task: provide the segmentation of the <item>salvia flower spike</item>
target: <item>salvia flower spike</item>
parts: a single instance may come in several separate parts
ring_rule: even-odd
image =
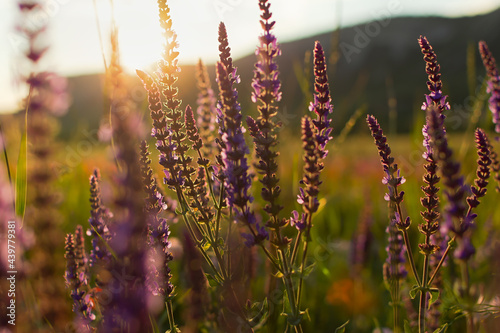
[[[442,90],[442,84],[441,79],[440,66],[437,62],[437,57],[432,47],[429,43],[426,37],[420,36],[418,41],[426,63],[426,72],[428,76],[427,86],[430,92],[430,95],[425,95],[426,99],[422,106],[422,110],[426,110],[432,104],[437,105],[441,113],[446,110],[450,110],[450,105],[446,100],[447,96],[443,95]]]
[[[331,101],[330,92],[327,74],[326,60],[323,49],[320,43],[316,40],[314,52],[314,71],[315,81],[314,88],[315,86],[314,102],[311,102],[309,110],[314,112],[316,115],[316,119],[312,120],[317,132],[316,137],[317,137],[318,145],[321,150],[321,158],[324,159],[329,152],[325,149],[326,144],[331,140],[330,136],[332,129],[330,125],[331,121],[329,118],[331,113],[333,112],[333,105]]]
[[[489,101],[489,107],[492,114],[493,120],[495,127],[495,132],[500,134],[500,77],[497,66],[496,61],[488,47],[485,41],[481,41],[479,44],[479,48],[481,56],[489,78],[487,91],[491,94]]]
[[[276,38],[272,32],[275,21],[271,21],[270,5],[267,0],[262,0],[258,2],[261,10],[261,25],[263,33],[259,38],[260,44],[257,48],[256,53],[258,60],[255,65],[254,76],[252,83],[252,101],[258,104],[259,117],[255,120],[249,116],[247,120],[250,134],[254,139],[256,156],[259,160],[254,166],[262,176],[260,181],[263,185],[261,196],[267,203],[264,209],[272,219],[266,224],[270,227],[278,228],[284,225],[285,221],[278,218],[278,214],[283,208],[277,201],[281,191],[277,174],[278,166],[276,159],[279,154],[275,148],[278,142],[276,132],[280,125],[275,120],[278,110],[276,104],[281,98],[279,74],[275,58],[281,54]]]
[[[445,229],[451,231],[456,237],[459,244],[460,250],[455,251],[455,256],[461,259],[465,259],[474,253],[474,249],[470,241],[470,234],[469,230],[475,217],[474,215],[467,213],[467,208],[465,204],[465,197],[466,193],[463,178],[460,174],[460,164],[454,160],[452,150],[449,148],[445,130],[443,126],[443,119],[439,115],[439,110],[436,106],[432,106],[428,109],[427,122],[431,139],[431,143],[438,159],[442,173],[443,182],[446,188],[445,193],[448,203],[445,209]]]

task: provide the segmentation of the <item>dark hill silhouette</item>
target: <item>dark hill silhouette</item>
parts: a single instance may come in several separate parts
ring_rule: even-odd
[[[478,41],[485,40],[500,62],[500,9],[488,14],[471,17],[452,18],[430,17],[406,17],[394,18],[389,21],[372,22],[342,29],[336,34],[330,32],[281,44],[282,54],[278,61],[281,74],[283,97],[281,119],[287,127],[298,128],[300,116],[306,112],[308,102],[301,90],[295,71],[298,67],[303,75],[305,54],[313,50],[315,41],[319,40],[325,49],[337,57],[336,64],[329,67],[330,83],[335,107],[334,128],[340,130],[354,110],[365,102],[368,107],[367,112],[375,114],[383,125],[388,126],[388,96],[392,94],[396,101],[397,121],[392,123],[391,128],[400,132],[410,131],[415,113],[419,112],[426,86],[425,65],[417,41],[420,35],[426,36],[436,52],[441,68],[444,91],[448,96],[453,109],[463,109],[470,99],[471,92],[468,86],[467,69],[467,51],[469,46],[475,56],[473,82],[477,85],[485,74],[477,48]],[[69,78],[73,103],[67,115],[62,118],[61,136],[67,138],[75,135],[75,128],[86,127],[92,129],[97,128],[101,115],[106,112],[102,89],[103,75],[87,75]],[[238,88],[244,112],[252,114],[256,112],[250,100],[250,86],[256,56],[252,54],[234,61],[242,80]],[[197,93],[195,81],[195,66],[183,66],[179,81],[179,92],[184,105],[195,106]],[[134,98],[143,102],[142,106],[146,113],[145,95],[138,79],[134,78]],[[214,68],[211,64],[209,71],[215,89]],[[309,76],[311,87],[313,77]],[[312,74],[312,65],[308,69]]]

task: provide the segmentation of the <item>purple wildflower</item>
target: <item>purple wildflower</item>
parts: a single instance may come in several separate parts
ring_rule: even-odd
[[[431,139],[428,132],[428,125],[424,125],[423,130],[424,140],[423,144],[426,149],[423,156],[427,163],[424,165],[425,173],[423,177],[424,182],[426,185],[421,187],[424,194],[420,201],[424,209],[425,210],[420,213],[424,221],[424,222],[419,225],[419,230],[425,237],[425,242],[419,245],[420,251],[425,255],[433,254],[439,247],[436,245],[432,244],[432,236],[438,232],[439,228],[439,222],[440,214],[438,209],[439,203],[438,193],[439,189],[437,185],[440,179],[437,175],[438,166],[433,153],[431,145]]]
[[[262,12],[260,21],[263,33],[259,38],[260,43],[255,53],[258,59],[255,65],[254,76],[252,83],[252,101],[258,104],[259,117],[255,120],[249,116],[247,122],[255,147],[256,156],[259,160],[254,166],[262,176],[260,180],[262,184],[261,196],[267,203],[264,209],[271,218],[266,224],[269,228],[280,228],[287,222],[283,219],[279,219],[278,214],[284,208],[277,202],[281,191],[277,174],[278,166],[276,159],[279,154],[274,148],[278,143],[276,132],[280,125],[275,120],[278,109],[275,103],[281,100],[279,73],[275,58],[281,54],[276,38],[272,32],[275,21],[270,21],[273,14],[269,11],[270,5],[267,0],[259,0],[259,6]]]
[[[326,144],[331,140],[330,136],[332,129],[330,125],[331,120],[327,117],[333,112],[333,107],[331,100],[327,74],[326,61],[323,49],[320,43],[316,41],[314,52],[314,64],[315,86],[314,102],[311,102],[309,110],[315,112],[317,117],[316,119],[312,121],[316,129],[316,140],[318,141],[318,145],[321,150],[320,158],[324,159],[329,152],[325,149]]]
[[[143,188],[146,195],[145,202],[145,209],[147,214],[148,228],[147,242],[149,250],[148,253],[148,272],[146,285],[153,295],[163,295],[169,298],[172,293],[174,288],[171,282],[171,278],[169,262],[174,259],[169,249],[171,243],[167,240],[170,233],[167,220],[158,216],[162,211],[166,211],[168,207],[164,201],[163,196],[160,192],[153,174],[150,164],[149,153],[147,144],[144,140],[141,144],[141,172],[143,183]]]
[[[81,226],[77,226],[75,235],[69,233],[66,237],[65,246],[66,253],[65,254],[67,268],[64,276],[65,278],[67,288],[70,289],[70,294],[73,301],[73,310],[78,318],[77,323],[79,322],[83,325],[82,329],[87,329],[91,321],[95,320],[95,315],[92,311],[93,307],[92,301],[86,296],[88,287],[87,282],[86,265],[86,261],[84,256],[85,252],[83,245],[83,234]]]
[[[437,57],[432,47],[428,42],[426,37],[420,36],[418,41],[426,63],[426,72],[428,76],[427,86],[430,92],[430,95],[425,95],[426,99],[422,106],[422,110],[426,110],[430,105],[434,104],[439,107],[440,114],[445,110],[449,110],[450,106],[446,99],[448,97],[442,94],[442,86],[440,70],[440,66],[437,62]]]
[[[225,131],[222,135],[222,141],[225,147],[221,154],[225,167],[227,199],[229,208],[236,206],[242,209],[253,200],[249,192],[251,184],[251,179],[248,173],[248,166],[245,154],[249,154],[249,150],[245,142],[243,134],[244,130],[241,124],[242,117],[240,104],[237,100],[237,92],[233,85],[223,64],[219,61],[217,64],[217,76],[219,87],[221,104]]]
[[[137,130],[137,120],[135,116],[135,106],[126,87],[125,80],[118,57],[118,48],[116,35],[112,34],[112,50],[111,61],[109,66],[111,106],[110,115],[113,125],[113,135],[115,144],[117,161],[122,168],[117,173],[116,177],[119,190],[116,197],[115,204],[119,213],[112,226],[113,238],[108,242],[115,255],[106,268],[111,278],[105,287],[105,292],[108,297],[108,302],[102,306],[103,322],[102,331],[114,331],[119,330],[126,325],[130,331],[139,331],[150,323],[145,296],[146,290],[145,281],[147,274],[145,265],[146,257],[145,229],[144,222],[147,217],[144,208],[141,173],[139,162],[139,154],[137,150],[140,135]]]
[[[445,194],[448,200],[448,204],[445,208],[445,230],[452,231],[457,237],[459,251],[455,251],[455,256],[463,259],[472,254],[472,250],[470,240],[470,227],[475,217],[474,215],[468,213],[465,203],[465,187],[463,177],[459,175],[460,168],[460,164],[453,160],[452,150],[448,147],[448,143],[443,125],[443,119],[439,115],[439,109],[435,106],[428,108],[427,123],[431,140],[431,145],[436,154],[442,173],[443,182],[446,187]]]
[[[490,143],[489,147],[490,153],[490,157],[492,162],[491,165],[491,171],[495,173],[494,178],[497,184],[496,189],[497,192],[500,192],[500,161],[496,152],[494,148]]]
[[[321,161],[321,151],[318,146],[318,143],[316,139],[316,130],[313,126],[312,121],[308,116],[302,117],[302,138],[304,154],[304,175],[300,183],[304,185],[300,190],[297,201],[302,204],[306,214],[310,216],[315,212],[316,212],[319,206],[318,196],[319,192],[319,186],[321,185],[320,174],[324,167],[323,163]],[[312,225],[307,225],[306,228],[310,229]]]
[[[109,251],[107,243],[111,240],[112,236],[108,228],[109,222],[113,215],[111,213],[102,203],[100,189],[100,174],[98,169],[95,169],[93,173],[90,177],[90,190],[91,216],[89,220],[90,227],[87,231],[87,235],[91,236],[92,248],[90,254],[89,266],[93,266],[97,264],[107,264],[111,258],[111,254]]]
[[[26,106],[29,116],[26,130],[27,134],[30,160],[28,164],[27,179],[29,186],[25,219],[27,229],[37,236],[33,247],[26,251],[26,257],[31,259],[27,278],[32,282],[31,287],[37,298],[37,310],[32,317],[25,311],[20,311],[18,319],[18,331],[41,331],[49,329],[59,331],[63,331],[71,315],[70,309],[64,305],[67,298],[65,287],[61,277],[64,271],[64,262],[60,260],[59,255],[64,248],[64,234],[61,227],[62,219],[60,215],[59,199],[60,195],[54,187],[59,171],[53,166],[56,159],[55,147],[57,122],[55,116],[63,114],[68,106],[68,100],[66,90],[66,81],[53,73],[43,70],[42,61],[48,48],[45,38],[49,20],[39,20],[41,16],[46,17],[48,2],[37,0],[30,1],[20,0],[18,4],[20,14],[16,29],[27,43],[24,53],[23,66],[27,71],[21,74],[30,88]]]
[[[224,23],[220,21],[218,34],[219,48],[219,55],[220,61],[224,66],[232,84],[241,82],[240,81],[239,75],[235,74],[237,69],[233,66],[233,63],[230,51],[232,50],[229,46],[227,31]]]
[[[296,228],[298,231],[302,231],[305,230],[306,226],[306,216],[303,212],[299,217],[299,213],[297,211],[293,210],[292,212],[292,216],[290,219],[290,224],[291,226]],[[300,190],[302,190],[303,191],[301,187]]]
[[[488,138],[485,133],[482,129],[477,129],[475,133],[477,148],[477,153],[479,156],[478,161],[477,159],[478,167],[476,173],[477,177],[475,181],[474,180],[475,186],[471,187],[472,195],[467,198],[467,201],[469,205],[469,210],[467,215],[471,215],[471,210],[475,208],[479,205],[479,199],[485,195],[487,190],[488,180],[490,176],[490,166],[492,162],[491,158],[490,145]]]
[[[251,178],[248,172],[248,163],[245,155],[249,153],[243,134],[244,130],[241,123],[242,118],[240,105],[237,99],[238,94],[236,90],[233,86],[233,82],[223,63],[218,62],[216,67],[217,73],[217,79],[219,87],[219,106],[221,110],[224,131],[221,138],[222,145],[221,158],[223,165],[225,191],[227,195],[226,200],[228,207],[233,208],[238,208],[238,211],[232,210],[236,213],[236,218],[249,226],[252,231],[253,240],[246,243],[249,245],[256,244],[269,237],[268,233],[257,223],[253,212],[248,205],[254,200],[250,193]],[[256,232],[251,228],[255,224]]]
[[[400,171],[397,164],[394,163],[394,159],[391,155],[391,149],[387,143],[387,139],[384,134],[378,122],[374,116],[368,114],[367,118],[367,122],[381,158],[381,163],[384,169],[385,177],[382,178],[382,183],[388,185],[388,192],[385,196],[385,198],[390,204],[394,203],[397,207],[403,200],[404,196],[404,191],[398,191],[398,187],[406,181],[404,177],[400,176]],[[408,216],[403,222],[400,216],[396,213],[396,223],[399,229],[407,229],[410,224],[410,220]]]
[[[489,49],[485,41],[480,41],[479,44],[480,53],[489,78],[487,91],[491,94],[489,101],[489,106],[491,113],[492,111],[493,122],[495,125],[495,132],[500,134],[500,76],[497,67],[495,59]]]

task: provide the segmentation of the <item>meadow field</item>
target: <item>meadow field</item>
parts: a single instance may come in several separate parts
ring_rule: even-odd
[[[367,112],[368,105],[351,102],[354,110],[349,117],[337,116],[332,91],[338,83],[329,81],[327,67],[335,63],[319,41],[310,46],[309,58],[295,74],[301,88],[298,105],[304,105],[302,114],[283,119],[282,100],[286,100],[277,63],[282,51],[273,31],[275,23],[270,0],[258,0],[262,33],[257,40],[253,79],[241,81],[231,55],[231,34],[222,22],[219,26],[219,60],[209,72],[201,60],[196,67],[197,94],[191,106],[179,99],[178,78],[184,74],[178,60],[175,17],[165,0],[158,0],[159,20],[164,36],[163,53],[158,55],[158,66],[152,70],[138,69],[136,74],[144,88],[142,100],[137,100],[132,81],[122,69],[116,28],[105,37],[109,50],[103,84],[104,113],[98,130],[88,131],[74,123],[69,136],[61,139],[61,117],[70,102],[63,79],[39,67],[45,52],[38,39],[45,29],[27,23],[44,6],[43,2],[19,1],[20,30],[29,42],[25,53],[27,94],[22,112],[1,117],[3,159],[0,168],[0,306],[0,332],[281,332],[497,332],[500,309],[500,227],[499,192],[500,78],[494,58],[485,41],[473,47],[483,64],[484,79],[471,96],[471,113],[454,114],[453,97],[444,95],[439,62],[431,41],[422,35],[415,41],[424,59],[414,64],[427,78],[425,95],[418,100],[404,131],[397,128],[388,110],[377,110],[381,122]],[[250,101],[240,102],[239,87],[251,87]]]

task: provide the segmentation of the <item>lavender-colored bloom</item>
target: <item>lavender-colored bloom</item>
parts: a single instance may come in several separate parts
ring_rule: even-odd
[[[115,205],[119,213],[111,228],[113,236],[109,243],[110,247],[115,255],[106,268],[110,278],[103,291],[108,296],[106,304],[102,304],[103,325],[100,330],[108,332],[118,331],[125,327],[132,332],[140,331],[150,324],[150,318],[147,310],[145,281],[147,274],[145,265],[147,252],[144,222],[147,218],[144,208],[141,173],[139,162],[140,156],[137,150],[140,134],[137,130],[137,119],[134,115],[136,107],[131,99],[129,92],[126,88],[125,79],[118,58],[118,49],[116,35],[112,40],[112,54],[109,68],[111,103],[110,115],[113,126],[113,135],[118,165],[122,166],[116,176],[116,181],[118,188]]]
[[[420,36],[418,41],[426,63],[426,72],[428,76],[427,86],[430,92],[430,95],[425,95],[426,99],[422,106],[422,110],[426,110],[430,105],[434,104],[439,107],[440,114],[445,110],[450,110],[450,105],[446,100],[446,96],[442,94],[442,86],[440,70],[440,66],[437,62],[437,57],[432,47],[428,42],[426,37]]]
[[[92,248],[90,253],[89,264],[91,266],[98,264],[106,264],[111,258],[111,254],[106,243],[111,240],[112,236],[108,228],[108,224],[113,215],[110,212],[102,203],[101,198],[99,181],[100,183],[100,174],[98,169],[95,169],[93,173],[90,177],[90,190],[91,216],[88,221],[91,227],[87,231],[87,235],[91,236]]]
[[[227,31],[224,23],[220,21],[218,34],[219,48],[219,55],[220,61],[224,66],[230,80],[232,84],[241,82],[240,81],[239,75],[236,74],[237,68],[233,66],[232,58],[230,53],[231,49],[229,46]]]
[[[320,43],[316,41],[314,52],[314,63],[315,87],[314,102],[311,103],[309,110],[315,112],[317,117],[316,119],[312,121],[317,131],[316,136],[321,153],[320,158],[324,159],[329,152],[325,149],[326,144],[331,140],[330,136],[332,129],[330,125],[331,120],[328,118],[333,111],[333,107],[331,100],[327,74],[326,61],[323,49]]]
[[[264,209],[271,218],[266,225],[271,228],[278,228],[284,226],[284,220],[278,218],[278,214],[284,208],[277,202],[281,191],[277,175],[278,167],[276,159],[279,154],[274,147],[278,144],[276,132],[280,125],[275,119],[278,111],[276,104],[281,98],[279,74],[275,58],[281,54],[276,38],[272,32],[275,22],[271,20],[270,5],[267,0],[260,0],[261,18],[260,22],[263,32],[259,39],[260,43],[255,53],[258,59],[255,65],[254,76],[252,83],[252,101],[258,104],[259,117],[255,120],[249,116],[247,120],[249,130],[255,144],[255,151],[258,161],[254,165],[261,177],[260,181],[262,185],[261,196],[267,203]]]
[[[387,143],[387,139],[384,134],[378,122],[374,116],[368,114],[367,118],[367,122],[381,158],[381,163],[384,169],[385,176],[382,178],[382,183],[388,185],[388,193],[385,194],[385,200],[393,204],[398,205],[404,200],[404,191],[398,191],[398,187],[405,182],[405,178],[401,176],[397,164],[394,163],[394,159],[391,155],[391,149]],[[400,216],[396,212],[396,223],[399,229],[407,229],[411,222],[408,216],[403,222]]]
[[[485,195],[487,190],[488,180],[490,176],[490,166],[492,162],[491,159],[490,144],[488,139],[485,133],[482,129],[477,129],[475,133],[477,148],[477,153],[479,157],[477,161],[478,165],[476,173],[477,177],[474,182],[476,186],[472,186],[471,189],[472,195],[467,198],[467,201],[469,205],[469,210],[468,214],[471,214],[471,210],[475,208],[479,205],[479,199]]]
[[[251,179],[248,173],[248,166],[245,154],[249,154],[249,150],[245,142],[243,134],[244,130],[241,124],[242,115],[240,105],[237,100],[237,92],[233,85],[223,64],[220,62],[217,63],[217,77],[219,86],[221,106],[221,111],[223,115],[224,132],[221,139],[224,144],[224,149],[221,154],[224,163],[226,180],[227,203],[230,208],[236,206],[242,209],[253,200],[249,192],[251,184]]]
[[[321,161],[322,151],[319,147],[317,140],[317,131],[312,122],[314,122],[307,116],[302,117],[302,147],[304,151],[304,175],[301,181],[303,187],[299,188],[300,193],[299,193],[297,201],[302,205],[306,214],[311,215],[318,210],[319,204],[317,197],[319,193],[319,186],[321,185],[320,174],[324,167],[323,163]],[[307,224],[307,229],[311,229],[311,226]]]
[[[468,211],[465,204],[465,187],[462,176],[460,176],[460,164],[454,161],[452,151],[448,146],[448,142],[443,127],[443,119],[440,117],[438,107],[434,106],[429,108],[428,113],[427,120],[432,147],[435,152],[441,167],[443,181],[446,187],[445,194],[448,200],[448,204],[445,208],[445,222],[444,229],[452,232],[457,236],[458,247],[460,250],[455,252],[455,257],[466,260],[473,254],[472,245],[470,241],[471,231],[471,226],[475,216]]]
[[[243,134],[244,130],[241,123],[242,118],[240,105],[237,99],[238,94],[233,85],[232,77],[222,63],[218,61],[216,69],[220,100],[219,106],[221,110],[224,131],[221,138],[221,152],[220,156],[224,175],[224,185],[227,196],[226,200],[228,207],[232,208],[237,220],[241,221],[250,227],[254,226],[255,228],[251,235],[246,237],[248,245],[258,244],[269,237],[266,230],[256,222],[255,215],[248,205],[254,200],[250,193],[251,178],[248,172],[248,163],[245,155],[249,153]]]
[[[466,208],[464,203],[465,195],[465,190],[463,178],[459,173],[460,169],[460,164],[452,159],[452,151],[448,146],[448,142],[443,127],[443,120],[439,115],[439,109],[433,106],[428,109],[427,124],[429,128],[429,133],[431,137],[431,143],[441,166],[443,182],[447,189],[445,193],[449,203],[446,208],[446,217],[448,225],[448,229],[460,234],[460,229],[452,225],[452,217],[458,221],[462,220],[466,214]]]
[[[429,128],[427,124],[423,127],[422,131],[424,138],[423,144],[427,151],[422,155],[427,163],[424,166],[425,172],[423,179],[426,185],[422,187],[424,195],[420,200],[424,210],[420,213],[424,221],[419,226],[419,230],[425,237],[425,243],[419,244],[420,251],[424,254],[429,255],[433,254],[440,247],[433,243],[433,237],[439,230],[439,221],[440,215],[438,207],[439,205],[439,199],[438,195],[439,189],[437,185],[440,179],[437,175],[438,166],[431,146],[431,138],[429,134]]]
[[[144,140],[141,144],[141,172],[144,191],[146,195],[145,202],[145,208],[147,216],[148,228],[147,242],[148,246],[148,270],[146,286],[153,295],[163,295],[169,298],[172,293],[174,288],[171,282],[171,278],[169,262],[174,259],[169,249],[170,245],[168,238],[170,234],[168,223],[166,219],[158,217],[162,211],[167,211],[169,208],[159,190],[150,165],[149,153],[147,144]]]
[[[487,46],[486,42],[482,41],[479,44],[479,48],[483,63],[487,71],[488,76],[489,76],[487,92],[491,94],[489,101],[489,106],[491,113],[492,111],[493,122],[495,125],[495,132],[500,134],[500,76],[497,67],[495,59]]]
[[[70,294],[73,301],[73,310],[79,319],[76,321],[83,325],[82,329],[88,329],[88,324],[96,318],[94,313],[92,312],[93,306],[92,302],[86,294],[86,290],[88,289],[85,262],[83,255],[84,255],[84,251],[82,243],[83,237],[81,226],[78,227],[75,235],[69,233],[66,237],[65,245],[66,271],[64,276],[67,288],[70,289]]]
[[[306,226],[306,216],[303,212],[299,217],[299,213],[297,211],[293,210],[292,213],[292,217],[290,217],[290,224],[291,226],[296,228],[298,231],[302,231],[305,230]],[[300,190],[302,190],[303,191],[301,187]]]
[[[49,330],[49,322],[51,331],[62,331],[70,319],[71,309],[64,305],[67,299],[66,291],[61,277],[64,273],[64,261],[60,261],[60,254],[64,247],[64,235],[61,226],[63,220],[60,214],[59,199],[60,195],[54,186],[59,175],[54,165],[56,158],[55,150],[57,146],[55,142],[57,122],[52,116],[64,113],[68,105],[65,80],[50,72],[44,71],[42,67],[43,58],[48,48],[45,34],[49,20],[40,20],[40,16],[47,17],[48,2],[39,0],[19,0],[18,5],[20,13],[16,28],[22,42],[19,46],[24,55],[24,59],[20,59],[26,72],[20,73],[30,89],[25,106],[29,113],[26,130],[28,140],[29,158],[27,174],[28,191],[24,230],[29,230],[37,237],[31,248],[25,252],[25,257],[31,259],[26,278],[31,282],[30,288],[37,298],[37,311],[18,311],[16,325],[18,331],[40,331]]]

